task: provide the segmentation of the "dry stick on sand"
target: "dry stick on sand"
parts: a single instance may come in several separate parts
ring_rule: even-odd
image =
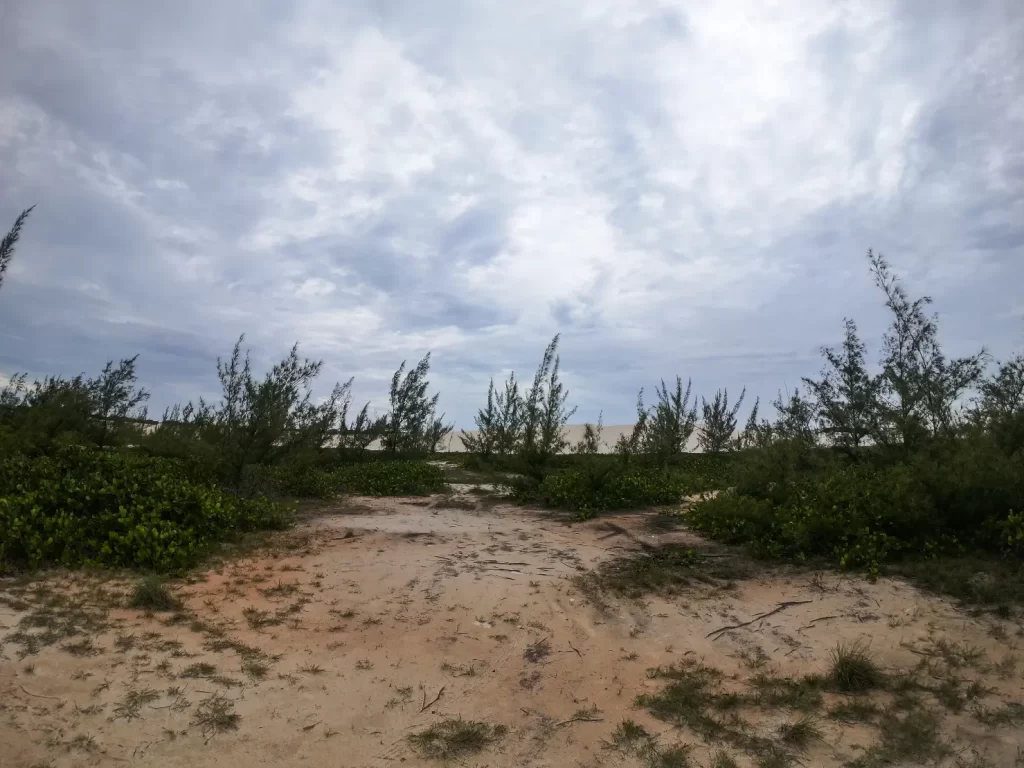
[[[58,697],[49,696],[33,693],[24,688],[24,686],[19,686],[23,692],[33,697],[54,700],[60,701],[61,699]]]
[[[445,690],[445,686],[442,686],[433,700],[426,702],[426,694],[424,690],[424,703],[420,711],[421,713],[437,702],[441,697]]]
[[[778,604],[774,609],[758,616],[748,621],[733,625],[726,626],[712,631],[705,638],[710,638],[714,635],[716,639],[726,632],[731,630],[748,626],[791,607],[796,605],[807,604],[813,602],[812,600],[802,600],[800,601],[789,601]]]

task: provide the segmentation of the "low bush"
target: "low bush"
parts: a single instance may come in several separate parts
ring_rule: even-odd
[[[133,567],[159,572],[178,572],[193,564],[212,544],[248,531],[286,527],[288,520],[283,508],[260,497],[245,499],[189,477],[188,468],[175,461],[69,447],[47,456],[32,459],[17,455],[0,461],[0,569],[35,568],[43,565]]]
[[[243,474],[243,487],[246,492],[295,497],[332,498],[343,493],[374,496],[423,495],[444,491],[448,487],[441,467],[422,461],[410,460],[382,461],[366,461],[327,468],[313,464],[280,465],[275,467],[249,466]]]
[[[844,567],[867,567],[876,572],[880,563],[906,558],[964,554],[973,551],[1020,553],[1024,537],[1019,510],[1024,508],[1024,479],[1019,456],[1004,456],[983,439],[970,437],[921,451],[901,463],[887,463],[870,454],[858,463],[829,459],[811,469],[795,469],[795,463],[782,464],[774,448],[763,451],[759,462],[780,467],[773,483],[743,485],[694,505],[687,519],[696,528],[714,538],[746,545],[755,555],[801,559],[824,556]]]
[[[558,471],[548,474],[540,483],[523,480],[512,485],[513,496],[520,501],[531,501],[553,507],[577,512],[580,517],[585,519],[605,510],[633,509],[662,505],[678,504],[684,495],[706,489],[701,479],[676,470],[629,466],[599,460],[585,463],[577,468]]]

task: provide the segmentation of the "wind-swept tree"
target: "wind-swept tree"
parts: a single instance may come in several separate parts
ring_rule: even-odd
[[[489,383],[486,406],[478,411],[474,421],[477,428],[475,434],[462,430],[460,437],[466,451],[479,454],[485,458],[490,457],[495,448],[497,441],[497,433],[500,417],[493,377]]]
[[[115,368],[113,361],[108,361],[100,375],[87,383],[92,402],[92,415],[97,422],[96,428],[97,432],[96,443],[101,448],[106,446],[112,427],[116,428],[122,426],[125,419],[133,416],[144,419],[146,413],[137,411],[140,405],[149,399],[149,393],[144,389],[136,387],[137,380],[136,367],[138,354],[130,358],[122,359]]]
[[[727,389],[717,391],[711,404],[702,397],[702,423],[698,438],[698,442],[702,450],[707,453],[720,453],[732,447],[732,438],[737,426],[737,415],[745,396],[745,387],[738,400],[732,408],[729,407]]]
[[[690,405],[691,383],[689,379],[684,393],[682,386],[681,377],[677,376],[675,389],[670,391],[664,381],[656,388],[657,402],[652,408],[648,416],[644,433],[643,453],[658,463],[663,464],[673,456],[683,453],[696,427],[697,419],[697,406],[696,397]]]
[[[566,407],[568,394],[559,378],[560,358],[556,355],[560,335],[556,334],[545,350],[542,360],[535,374],[533,383],[523,400],[522,412],[523,432],[520,452],[530,463],[538,465],[544,464],[567,447],[568,443],[565,437],[565,426],[576,409]]]
[[[603,429],[603,412],[600,413],[596,424],[585,423],[583,435],[573,448],[573,453],[580,455],[597,455],[600,451],[601,441],[601,437]]]
[[[406,372],[404,360],[393,376],[390,391],[390,409],[381,421],[382,443],[384,450],[390,453],[428,453],[434,451],[442,439],[451,432],[453,426],[444,424],[444,414],[438,417],[435,410],[440,396],[427,397],[430,352],[417,365]]]
[[[885,293],[885,304],[892,316],[891,323],[883,338],[883,348],[878,420],[872,436],[879,444],[901,446],[904,451],[911,451],[930,436],[951,436],[958,425],[957,403],[965,392],[978,383],[982,375],[985,351],[964,358],[946,359],[938,338],[936,316],[925,314],[931,299],[926,296],[912,301],[882,255],[868,250],[868,257],[876,285]]]
[[[2,287],[4,276],[9,265],[13,257],[15,246],[19,240],[22,227],[35,206],[31,206],[23,211],[17,218],[12,227],[0,241],[0,287]]]
[[[819,380],[803,379],[814,402],[815,414],[821,431],[832,443],[847,449],[857,449],[876,429],[879,405],[878,400],[882,379],[871,375],[867,370],[865,361],[866,347],[858,336],[856,323],[851,319],[846,319],[843,344],[838,348],[823,347],[821,351],[826,363]]]
[[[1024,354],[1020,354],[1006,362],[997,364],[996,372],[980,384],[980,397],[975,414],[982,427],[990,432],[1008,454],[1024,451]]]

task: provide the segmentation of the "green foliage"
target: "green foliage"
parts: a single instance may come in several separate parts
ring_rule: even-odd
[[[145,578],[136,585],[129,599],[129,605],[134,608],[155,611],[172,611],[177,609],[180,605],[158,576],[152,575]]]
[[[11,228],[7,233],[0,241],[0,287],[2,287],[4,275],[14,254],[14,249],[20,237],[21,230],[25,222],[35,206],[32,206],[22,211]]]
[[[533,383],[523,399],[522,410],[522,440],[518,450],[525,463],[536,473],[540,473],[553,457],[569,446],[565,438],[565,426],[575,411],[567,407],[568,392],[559,379],[560,359],[557,354],[559,335],[556,335],[546,348],[536,372]]]
[[[325,468],[314,464],[289,464],[273,467],[247,466],[243,484],[247,491],[292,497],[331,498],[344,493],[375,496],[428,495],[446,490],[447,484],[441,467],[422,461],[412,460],[373,460]]]
[[[714,399],[710,404],[702,397],[702,423],[698,438],[701,449],[708,453],[720,453],[732,447],[734,442],[732,438],[737,426],[737,414],[743,402],[746,392],[745,387],[737,402],[730,408],[728,402],[728,390],[717,390]]]
[[[519,449],[523,438],[523,419],[524,403],[513,371],[506,382],[502,392],[497,392],[492,378],[489,386],[486,408],[480,410],[475,418],[477,434],[475,435],[462,431],[461,438],[466,451],[478,454],[486,460],[494,454],[506,457]]]
[[[438,445],[452,430],[452,425],[444,425],[444,415],[435,416],[439,395],[428,397],[426,393],[429,386],[427,376],[430,364],[430,356],[428,352],[415,367],[406,372],[404,360],[393,376],[390,391],[390,411],[381,419],[380,428],[383,449],[388,453],[406,455],[429,454],[437,450]]]
[[[531,500],[553,507],[575,511],[583,518],[591,517],[601,511],[607,510],[640,508],[658,505],[678,504],[684,494],[696,491],[692,478],[682,473],[666,469],[638,467],[625,467],[608,462],[592,461],[579,468],[555,472],[546,476],[535,489],[525,485],[514,486],[514,494],[522,501]]]
[[[212,485],[190,480],[187,469],[178,462],[69,447],[42,458],[15,456],[0,460],[0,568],[35,568],[44,565],[134,567],[160,572],[176,572],[188,567],[214,543],[247,531],[285,526],[288,520],[281,509],[261,498],[243,500]]]

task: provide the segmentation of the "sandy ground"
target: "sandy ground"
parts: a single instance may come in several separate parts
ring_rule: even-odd
[[[42,582],[0,583],[0,637],[8,641],[0,658],[0,765],[13,767],[114,765],[163,766],[371,766],[439,764],[419,757],[406,737],[448,716],[506,725],[507,734],[487,750],[458,762],[474,766],[602,766],[642,764],[604,744],[618,723],[629,717],[647,727],[664,744],[693,744],[692,760],[706,766],[710,751],[692,734],[672,728],[633,706],[635,695],[662,687],[645,669],[698,658],[736,682],[750,675],[751,657],[784,675],[823,671],[836,640],[863,641],[890,671],[914,666],[935,639],[976,647],[985,661],[970,672],[992,687],[986,704],[1024,700],[1024,681],[1012,655],[1022,630],[1012,622],[970,617],[961,609],[897,581],[874,582],[833,574],[764,572],[729,589],[704,587],[640,601],[584,595],[573,577],[642,543],[687,538],[684,532],[655,533],[644,515],[622,515],[572,527],[523,509],[468,501],[469,496],[429,500],[348,500],[276,539],[276,546],[201,574],[175,589],[188,607],[188,615],[147,614],[117,606],[125,582],[80,574],[55,575]],[[963,713],[946,715],[943,733],[958,750],[943,765],[983,752],[992,765],[1016,765],[1024,740],[1017,728],[985,726]],[[24,645],[10,640],[54,594],[76,594],[68,609],[85,632],[23,656]],[[802,757],[802,765],[840,765],[874,738],[868,726],[842,727],[823,721],[824,738]],[[233,730],[217,730],[202,718],[218,705],[237,715]],[[737,630],[713,633],[794,601],[803,601]],[[767,732],[793,715],[780,711],[757,722]]]

